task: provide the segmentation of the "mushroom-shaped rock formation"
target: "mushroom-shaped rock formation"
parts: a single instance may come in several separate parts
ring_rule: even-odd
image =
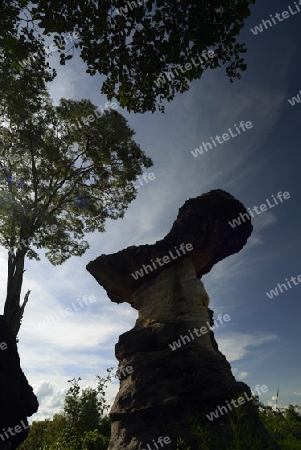
[[[200,277],[209,272],[214,264],[242,249],[253,229],[244,205],[224,190],[214,190],[193,199],[187,200],[180,210],[177,218],[166,237],[152,245],[132,246],[112,255],[102,255],[87,265],[87,269],[106,290],[110,299],[116,303],[127,302],[139,312],[134,328],[120,336],[115,351],[119,364],[120,388],[110,412],[112,423],[112,434],[109,450],[156,450],[161,436],[168,450],[177,450],[177,438],[183,438],[193,450],[198,448],[188,423],[191,417],[197,415],[203,424],[210,423],[214,433],[221,436],[227,450],[228,435],[223,424],[229,420],[230,415],[222,413],[210,422],[210,413],[243,393],[251,399],[250,387],[241,382],[237,382],[232,374],[230,365],[219,351],[213,332],[210,328],[213,324],[213,312],[209,308],[209,298]],[[263,441],[257,450],[267,448],[267,434],[260,422],[251,401],[246,401],[242,407],[247,415],[243,416],[253,435]],[[244,213],[242,224],[233,227],[228,223],[239,216]]]
[[[16,339],[6,322],[3,316],[0,316],[0,450],[14,450],[26,439],[29,429],[27,418],[37,412],[38,408],[38,401],[20,366],[20,360],[17,348]]]
[[[171,229],[165,238],[152,245],[131,246],[117,253],[109,255],[102,255],[87,265],[87,269],[106,290],[110,299],[116,303],[128,302],[135,308],[133,297],[134,291],[145,282],[158,276],[160,272],[177,263],[180,259],[188,257],[192,258],[196,276],[199,278],[210,271],[213,265],[230,255],[240,251],[245,244],[252,231],[251,221],[244,218],[244,222],[233,228],[228,222],[247,212],[243,204],[228,193],[219,189],[189,200],[180,208],[178,216]],[[191,244],[194,250],[183,250],[183,244]],[[170,263],[165,263],[160,259],[166,256],[170,259]],[[162,261],[158,263],[157,257]],[[143,275],[139,276],[138,271]]]

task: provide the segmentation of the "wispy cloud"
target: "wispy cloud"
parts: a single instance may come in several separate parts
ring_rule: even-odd
[[[248,378],[249,374],[249,373],[245,371],[241,371],[237,368],[232,367],[231,369],[233,374],[237,380],[242,381]]]
[[[129,114],[120,109],[137,133],[135,137],[143,150],[154,159],[154,167],[146,170],[155,172],[156,178],[151,184],[139,188],[137,198],[129,207],[123,220],[107,221],[106,234],[94,233],[87,236],[92,248],[81,258],[72,258],[61,266],[53,267],[44,259],[40,262],[27,261],[23,290],[32,289],[21,327],[19,349],[22,367],[40,400],[40,408],[35,420],[50,416],[62,407],[65,394],[69,386],[67,380],[81,375],[83,386],[93,385],[95,375],[105,376],[107,367],[117,365],[114,348],[119,336],[134,326],[138,313],[127,304],[117,305],[111,302],[104,291],[85,269],[86,263],[103,253],[110,254],[131,245],[150,244],[164,237],[175,219],[179,208],[187,199],[217,188],[225,189],[252,208],[251,198],[259,188],[263,193],[263,202],[266,197],[263,186],[255,176],[265,163],[265,168],[274,168],[271,164],[275,153],[267,151],[275,144],[274,139],[280,117],[283,113],[283,105],[287,105],[287,93],[281,90],[289,84],[295,47],[288,45],[288,54],[274,62],[279,70],[271,64],[270,75],[277,73],[279,89],[275,83],[275,77],[262,76],[262,67],[246,72],[241,82],[230,84],[221,70],[207,72],[200,80],[193,83],[190,90],[166,105],[166,114]],[[243,250],[219,263],[203,279],[212,304],[217,304],[219,311],[228,314],[235,310],[238,296],[241,306],[244,300],[243,291],[239,286],[245,280],[251,268],[258,267],[263,259],[269,259],[273,248],[269,247],[265,252],[254,255],[254,247],[263,244],[267,230],[277,222],[278,213],[273,209],[274,214],[265,212],[253,219],[254,231]],[[59,66],[57,53],[55,62],[59,75],[49,87],[55,102],[61,97],[77,99],[88,98],[97,105],[107,100],[98,93],[102,79],[98,76],[93,78],[86,74],[84,65],[77,57],[65,66]],[[233,320],[229,324],[229,328],[218,335],[218,345],[229,361],[241,361],[247,354],[249,372],[240,368],[233,372],[238,379],[245,380],[258,361],[251,352],[253,347],[259,352],[279,337],[275,334],[266,332],[249,334],[234,332],[237,323]],[[192,157],[190,151],[205,141],[242,120],[251,120],[254,127],[247,136],[241,135],[196,159]],[[95,295],[97,301],[40,332],[34,327],[53,312],[66,307],[86,295]],[[6,252],[0,254],[0,295],[4,300],[7,274]],[[109,385],[108,394],[111,404],[120,384],[117,380]],[[277,311],[271,311],[269,326],[273,321]],[[255,285],[251,295],[256,299]],[[277,246],[278,256],[282,248]]]
[[[256,232],[258,232],[265,228],[266,228],[278,222],[277,217],[273,214],[270,212],[265,212],[258,215],[256,215],[252,220],[253,225]]]
[[[253,335],[246,334],[240,333],[234,333],[230,334],[225,337],[222,336],[218,338],[218,343],[220,351],[224,354],[229,362],[236,361],[241,359],[246,356],[249,351],[249,347],[255,347],[260,346],[266,343],[278,338],[278,336],[274,334],[266,334],[258,332]]]

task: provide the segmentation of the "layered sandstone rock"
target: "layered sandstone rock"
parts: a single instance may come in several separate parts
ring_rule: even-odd
[[[0,449],[7,450],[7,449],[14,450],[24,441],[28,434],[29,428],[27,418],[38,411],[38,401],[20,366],[20,360],[17,348],[16,339],[6,322],[3,316],[0,316]]]
[[[120,336],[116,348],[116,356],[119,361],[119,368],[132,367],[130,373],[122,372],[119,392],[110,413],[112,424],[112,435],[109,450],[154,450],[162,447],[157,440],[160,436],[170,441],[164,448],[175,450],[177,438],[183,437],[192,449],[197,449],[194,438],[186,422],[196,413],[202,422],[209,424],[206,416],[220,405],[244,392],[251,396],[249,386],[236,381],[231,372],[230,365],[219,351],[209,324],[213,326],[212,311],[208,308],[209,298],[203,284],[199,278],[210,270],[215,263],[240,250],[245,244],[252,231],[252,222],[248,221],[233,229],[228,222],[246,211],[243,205],[229,194],[221,190],[215,190],[184,203],[171,230],[164,239],[152,245],[133,246],[112,255],[103,255],[88,264],[87,269],[106,290],[112,301],[120,303],[125,301],[138,310],[138,318],[134,328]],[[253,432],[258,434],[265,439],[266,434],[249,400],[244,406],[247,421]],[[228,419],[223,417],[210,424],[215,431],[223,434],[221,421]],[[149,269],[136,279],[131,275],[144,266],[153,266],[153,272]],[[180,244],[191,245],[185,254]],[[170,260],[161,259],[156,263],[157,259],[168,255]],[[225,434],[225,450],[228,436]]]
[[[199,278],[210,271],[214,264],[230,255],[240,251],[245,244],[252,231],[251,221],[244,222],[239,226],[232,228],[228,222],[238,217],[240,213],[247,213],[243,204],[226,192],[218,189],[189,200],[180,208],[178,216],[169,233],[161,240],[152,245],[132,246],[112,255],[102,255],[87,265],[87,269],[106,290],[110,299],[116,303],[127,302],[134,307],[132,295],[135,290],[147,280],[157,277],[160,271],[174,264],[179,260],[170,258],[171,262],[157,269],[135,280],[131,274],[139,270],[145,265],[151,265],[151,259],[155,262],[157,257],[162,258],[172,253],[174,257],[178,256],[175,250],[180,248],[181,244],[189,244],[193,245],[193,251],[188,251],[182,257],[192,257],[197,277]]]

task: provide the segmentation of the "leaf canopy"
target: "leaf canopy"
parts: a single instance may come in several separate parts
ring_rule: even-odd
[[[60,264],[73,255],[81,256],[88,247],[88,243],[82,240],[85,234],[97,230],[103,233],[105,221],[108,217],[112,219],[122,218],[129,204],[136,196],[137,191],[132,183],[142,172],[142,166],[151,167],[152,161],[144,153],[133,139],[134,133],[128,126],[124,117],[115,110],[108,110],[101,114],[89,100],[76,101],[61,99],[58,106],[54,106],[45,91],[39,110],[6,118],[6,122],[0,126],[0,244],[8,249],[22,243],[22,239],[36,238],[27,250],[27,257],[39,259],[38,254],[32,247],[48,249],[46,256],[52,264]],[[39,230],[55,224],[59,230],[54,234],[39,234]]]
[[[79,36],[73,43],[72,47],[80,49],[81,58],[87,65],[87,72],[93,75],[97,73],[106,76],[100,91],[110,99],[116,98],[128,111],[140,112],[160,110],[164,112],[164,100],[171,101],[178,92],[182,93],[189,89],[189,82],[200,78],[205,70],[225,66],[227,75],[231,81],[240,77],[246,66],[242,56],[246,51],[245,45],[238,42],[237,38],[250,12],[250,5],[255,4],[255,0],[168,0],[138,0],[134,1],[116,0],[61,0],[51,1],[47,0],[23,1],[13,1],[32,19],[31,26],[36,25],[36,34],[42,29],[44,35],[54,36],[55,42],[60,43],[61,64],[72,57],[69,44],[64,38],[66,33],[78,32]],[[214,53],[214,57],[205,59],[203,55],[211,49]],[[19,33],[28,36],[27,21]],[[200,64],[196,65],[190,63],[201,56]],[[21,23],[20,15],[18,21],[13,14],[10,20]],[[165,77],[169,73],[178,74],[171,79]],[[164,77],[165,83],[158,83],[158,79]],[[186,64],[191,64],[192,68],[186,69]]]

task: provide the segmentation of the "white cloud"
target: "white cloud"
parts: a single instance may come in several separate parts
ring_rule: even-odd
[[[55,413],[63,412],[64,402],[67,392],[71,385],[66,378],[65,383],[62,383],[62,378],[51,381],[42,380],[33,385],[34,391],[38,398],[39,404],[38,412],[33,415],[30,419],[30,424],[33,421],[43,420],[47,418],[52,418]],[[109,406],[109,409],[106,413],[108,413],[113,403],[119,388],[119,381],[114,378],[111,383],[108,384],[105,393],[106,402]],[[84,389],[88,387],[96,388],[96,383],[95,378],[91,379],[83,378],[79,382],[80,387]],[[99,375],[105,378],[106,373],[103,373]]]
[[[239,369],[237,368],[232,367],[231,369],[233,374],[238,381],[242,381],[248,378],[249,375],[248,372],[244,371],[239,371]]]
[[[38,398],[39,403],[39,407],[38,412],[33,415],[30,419],[30,424],[33,421],[43,420],[47,418],[52,418],[53,414],[60,412],[63,408],[65,396],[69,386],[61,389],[56,389],[54,382],[46,381],[42,381],[34,386],[34,391]],[[43,396],[36,391],[36,387],[39,383],[51,386],[52,390],[52,395],[48,394]]]
[[[254,231],[260,231],[263,229],[268,227],[273,224],[277,223],[277,219],[275,215],[267,211],[268,212],[264,212],[259,215],[255,215],[255,216],[252,220],[253,225],[254,227]]]
[[[33,386],[34,391],[40,403],[40,400],[41,402],[43,398],[49,396],[53,394],[54,388],[53,384],[48,381],[44,380],[40,381],[40,382]]]
[[[229,362],[236,361],[241,359],[249,352],[248,347],[260,346],[265,343],[278,338],[278,336],[274,334],[265,334],[257,332],[257,333],[253,335],[249,335],[241,333],[234,333],[230,334],[225,337],[218,337],[218,343],[219,349],[226,357]]]
[[[282,92],[265,91],[251,82],[242,89],[225,89],[227,82],[219,72],[210,71],[201,80],[192,84],[191,90],[183,95],[178,95],[172,104],[167,104],[167,114],[128,115],[120,109],[145,144],[141,148],[153,157],[155,166],[146,171],[155,173],[156,179],[138,189],[138,197],[129,207],[123,220],[108,221],[106,234],[95,233],[88,236],[92,248],[81,258],[73,258],[59,267],[53,267],[43,258],[42,262],[26,262],[23,291],[32,290],[21,327],[19,349],[22,367],[41,400],[40,410],[34,419],[48,417],[62,407],[65,394],[69,386],[67,380],[80,375],[86,386],[91,385],[94,376],[98,373],[103,376],[107,367],[118,365],[114,355],[114,346],[120,334],[132,328],[138,313],[127,304],[121,305],[112,304],[104,291],[84,268],[88,261],[103,253],[110,254],[131,245],[150,244],[164,237],[176,218],[179,207],[189,198],[218,187],[244,193],[247,183],[254,182],[253,174],[268,158],[261,150],[269,139],[286,100]],[[250,263],[245,252],[254,245],[259,245],[263,238],[260,232],[276,222],[277,210],[268,211],[253,218],[254,231],[243,251],[217,264],[205,278],[205,284],[210,285],[209,293],[213,300],[215,289],[223,291],[223,302],[228,292],[236,289],[236,280],[241,280],[246,273],[246,266]],[[99,89],[102,80],[84,75],[83,62],[71,61],[65,66],[59,66],[59,75],[50,86],[56,104],[60,97],[83,98],[90,97],[95,104],[101,103],[94,98],[100,98]],[[226,333],[218,338],[219,347],[229,361],[238,361],[248,354],[250,347],[263,345],[277,338],[276,334],[262,334]],[[250,120],[255,123],[252,129],[196,158],[189,152],[214,135],[225,132],[241,120]],[[96,295],[96,302],[39,332],[35,326],[44,321],[46,316],[65,308],[85,295]],[[7,277],[6,252],[0,255],[0,294],[4,299]],[[118,383],[111,383],[107,392],[111,405],[118,389]],[[236,377],[242,380],[248,378],[248,372],[237,370]],[[229,296],[230,307],[235,308],[235,304]],[[225,313],[230,313],[224,303]],[[252,158],[257,151],[258,157]]]
[[[247,378],[248,376],[248,372],[242,372],[239,374],[239,378],[242,380]]]
[[[278,222],[276,216],[269,212],[265,212],[258,215],[255,214],[255,216],[252,220],[253,230],[252,234],[248,239],[247,245],[249,249],[251,246],[263,244],[263,238],[261,233],[260,232],[264,229]]]

